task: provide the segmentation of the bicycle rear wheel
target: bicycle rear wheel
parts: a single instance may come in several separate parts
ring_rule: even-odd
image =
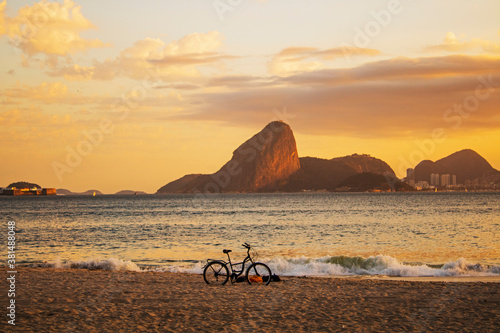
[[[203,274],[204,279],[207,284],[224,285],[228,281],[229,275],[229,271],[227,267],[223,262],[213,261],[206,265]]]
[[[270,268],[266,265],[262,263],[253,263],[248,269],[246,273],[246,279],[249,284],[260,284],[267,285],[270,283],[272,275],[271,272]]]

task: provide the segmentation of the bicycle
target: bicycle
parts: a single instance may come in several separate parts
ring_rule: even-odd
[[[207,284],[224,285],[231,277],[231,283],[234,283],[245,272],[245,280],[250,284],[259,284],[268,285],[272,279],[271,269],[265,264],[260,262],[255,262],[251,254],[250,256],[251,244],[245,243],[241,245],[247,249],[247,256],[242,262],[233,264],[229,254],[232,250],[223,249],[223,253],[227,254],[229,261],[208,259],[203,272],[204,279]],[[251,263],[247,270],[245,271],[245,265],[249,262]],[[235,269],[237,265],[242,265],[240,270]]]

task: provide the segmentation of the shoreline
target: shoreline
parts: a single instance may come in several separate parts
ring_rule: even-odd
[[[282,276],[283,282],[274,282],[267,286],[257,286],[241,283],[218,286],[206,285],[200,274],[120,271],[78,269],[18,267],[16,280],[16,327],[5,323],[0,326],[0,332],[67,332],[74,331],[97,332],[161,332],[222,330],[235,332],[318,331],[324,332],[385,331],[408,331],[412,332],[431,331],[493,332],[497,329],[500,318],[500,281],[469,281],[465,279],[441,281],[409,281],[391,277],[292,277]],[[4,266],[1,287],[6,288],[6,270]]]
[[[287,192],[280,191],[272,192],[231,192],[209,193],[203,193],[203,195],[227,195],[240,194],[244,195],[248,194],[253,195],[291,194],[389,194],[393,193],[412,194],[421,193],[425,194],[446,193],[472,193],[470,194],[479,193],[499,193],[500,189],[480,189],[452,190],[437,190],[439,191],[429,190],[395,191],[380,191],[372,190],[360,191],[338,191],[316,190],[295,191]],[[197,195],[197,193],[183,193],[149,193],[131,194],[101,193],[95,195],[97,196],[116,196],[120,197],[151,196],[159,197],[164,196],[190,196]],[[53,195],[39,195],[36,197],[92,197],[92,194],[84,194],[80,193],[64,194],[57,193]],[[0,198],[5,197],[35,197],[36,195],[0,195]]]
[[[308,278],[331,279],[373,280],[384,281],[430,282],[454,282],[459,283],[463,282],[480,283],[500,283],[500,275],[489,274],[481,275],[446,275],[440,276],[430,275],[408,276],[377,274],[370,274],[334,275],[320,274],[316,275],[312,274],[286,275],[277,273],[281,278]],[[67,270],[107,271],[120,272],[153,273],[186,274],[196,276],[202,276],[202,272],[166,270],[162,270],[159,268],[165,268],[169,266],[153,265],[144,266],[129,262],[139,270],[127,267],[127,262],[121,262],[126,265],[116,268],[104,267],[70,267],[70,265],[60,266],[51,266],[52,264],[45,263],[27,264],[18,264],[19,269],[50,269],[54,270],[58,269]],[[7,271],[7,267],[0,264],[0,270]]]
[[[500,283],[500,275],[473,275],[441,276],[403,276],[376,274],[371,275],[367,274],[349,275],[282,275],[278,274],[281,278],[288,279],[286,278],[317,279],[341,279],[364,280],[389,281],[424,282],[451,282],[458,283],[462,282],[475,283]],[[202,273],[165,271],[162,271],[146,268],[163,267],[165,266],[142,266],[138,265],[140,271],[124,269],[117,269],[117,270],[101,268],[66,267],[57,267],[45,266],[44,262],[37,264],[22,264],[17,266],[17,270],[30,269],[65,270],[72,271],[107,271],[121,273],[147,273],[170,274],[182,274],[196,276],[202,276]],[[7,271],[7,266],[0,264],[0,270]]]

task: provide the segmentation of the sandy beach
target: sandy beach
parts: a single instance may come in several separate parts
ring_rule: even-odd
[[[250,332],[363,332],[400,331],[425,332],[430,331],[497,332],[500,319],[500,279],[493,278],[486,282],[479,282],[433,281],[407,281],[358,277],[340,278],[284,277],[282,282],[272,283],[268,286],[257,286],[240,283],[221,286],[210,286],[205,284],[201,275],[173,273],[141,272],[119,272],[100,270],[39,268],[20,268],[17,273],[16,296],[16,327],[8,325],[4,315],[1,327],[2,332],[186,332],[203,331]]]

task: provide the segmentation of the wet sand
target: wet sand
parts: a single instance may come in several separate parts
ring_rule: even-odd
[[[488,282],[468,281],[409,281],[400,279],[284,277],[282,282],[272,283],[268,286],[258,286],[242,283],[213,286],[206,285],[201,275],[173,273],[133,272],[118,272],[98,270],[39,268],[18,268],[16,287],[16,326],[7,325],[6,309],[0,327],[1,332],[202,332],[211,331],[234,332],[410,332],[444,331],[477,332],[498,332],[500,320],[500,280],[494,278]],[[2,295],[7,291],[5,267],[2,268]],[[2,297],[2,309],[7,303],[6,297]]]

